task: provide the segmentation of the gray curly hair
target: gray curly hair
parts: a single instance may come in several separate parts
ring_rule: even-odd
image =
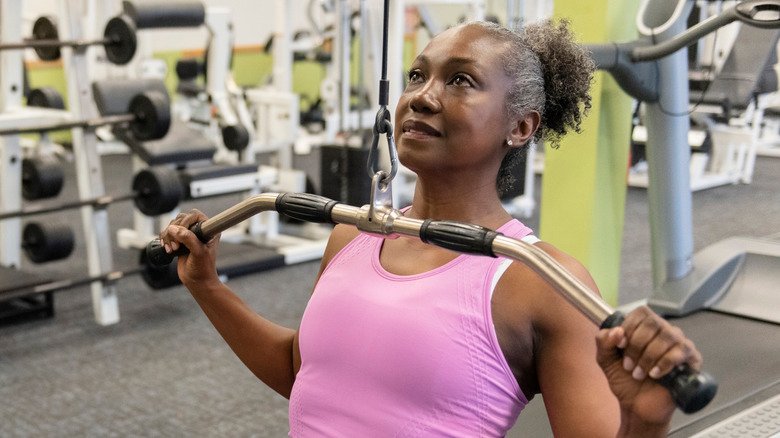
[[[575,42],[567,21],[556,22],[548,20],[529,24],[516,32],[494,23],[482,21],[465,23],[460,26],[479,26],[498,41],[506,44],[506,51],[512,56],[505,56],[504,72],[515,81],[506,95],[506,113],[513,118],[519,118],[531,111],[537,111],[541,116],[541,122],[533,138],[533,142],[546,141],[552,148],[557,148],[561,139],[570,129],[580,133],[581,121],[591,106],[591,97],[589,92],[595,65],[586,50]],[[523,162],[527,148],[512,148],[504,158],[497,176],[497,187],[500,195],[507,193],[515,182],[513,167]]]

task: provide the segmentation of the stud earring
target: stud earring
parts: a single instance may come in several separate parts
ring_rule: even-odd
[[[512,146],[513,144],[513,143],[511,139],[507,139],[507,144],[508,146]]]

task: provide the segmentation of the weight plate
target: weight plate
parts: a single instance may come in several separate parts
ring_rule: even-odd
[[[141,272],[141,276],[150,288],[155,289],[162,289],[174,286],[180,284],[181,282],[178,276],[177,267],[177,263],[175,262],[159,267],[150,265],[147,260],[146,248],[140,249],[140,255],[139,264],[145,268]]]
[[[124,14],[121,14],[112,18],[108,21],[104,30],[104,38],[109,40],[105,46],[105,51],[107,59],[111,62],[118,65],[124,65],[130,62],[134,56],[137,46],[136,28],[134,23],[131,18]]]
[[[155,216],[169,212],[177,207],[183,196],[183,192],[180,180],[178,174],[175,170],[165,167],[149,167],[137,173],[133,180],[132,189],[135,194],[134,202],[139,211],[148,216]]]
[[[147,91],[136,96],[131,100],[128,111],[136,117],[130,124],[130,128],[134,136],[139,140],[143,141],[163,138],[167,133],[170,127],[171,117],[168,98],[162,93],[158,91]]]
[[[49,198],[57,196],[60,192],[64,184],[64,173],[62,167],[57,159],[51,156],[42,156],[30,159],[26,158],[22,160],[22,194],[25,200],[33,200]]]
[[[35,263],[40,263],[67,258],[73,252],[75,239],[72,229],[67,224],[40,223],[32,222],[25,225],[22,236],[22,245],[29,259]]]
[[[47,40],[58,41],[59,39],[56,17],[51,16],[41,16],[34,22],[32,30],[32,39],[37,41],[40,40]],[[34,49],[39,59],[46,61],[53,61],[59,59],[61,56],[61,52],[60,47],[36,47]]]
[[[201,74],[203,70],[203,66],[202,62],[195,58],[189,58],[185,59],[181,59],[176,62],[176,66],[175,70],[178,78],[182,81],[187,81],[194,80]]]
[[[224,145],[231,151],[241,151],[245,149],[249,143],[249,134],[246,128],[241,125],[230,125],[222,128],[221,132]]]
[[[46,87],[37,88],[30,91],[27,95],[27,105],[31,107],[36,107],[56,109],[64,110],[65,108],[64,100],[62,96],[57,90],[52,87],[44,86]]]

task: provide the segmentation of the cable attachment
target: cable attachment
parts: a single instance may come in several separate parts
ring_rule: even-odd
[[[378,111],[376,117],[373,132],[373,138],[372,145],[369,151],[368,163],[367,168],[369,177],[373,178],[378,172],[382,171],[384,176],[381,181],[382,186],[388,186],[398,171],[398,158],[396,148],[393,137],[393,127],[391,121],[390,111],[388,110],[386,105],[382,105]],[[389,173],[383,171],[379,167],[379,139],[382,134],[386,135],[391,168]]]

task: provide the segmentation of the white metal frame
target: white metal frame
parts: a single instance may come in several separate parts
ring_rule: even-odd
[[[1,106],[0,126],[38,126],[49,121],[63,121],[69,119],[88,119],[98,117],[92,98],[87,51],[64,48],[62,52],[64,70],[68,72],[67,81],[70,108],[68,112],[27,108],[22,108],[22,71],[23,55],[21,51],[0,51],[0,92]],[[90,199],[105,195],[101,163],[97,150],[97,141],[94,131],[74,127],[72,131],[74,159],[76,167],[78,192],[81,199]],[[87,268],[90,276],[97,276],[112,271],[113,266],[111,241],[109,232],[107,210],[87,206],[80,208],[87,254]],[[20,186],[22,152],[18,134],[0,138],[0,184],[0,211],[18,211],[22,207]],[[114,285],[101,281],[90,283],[95,319],[100,325],[108,325],[118,322],[119,316],[116,292]],[[20,249],[21,241],[20,218],[0,221],[0,262],[5,266],[17,268],[21,265]],[[64,26],[59,30],[63,39],[86,39],[82,32],[84,18],[89,16],[85,2],[61,0],[59,7]],[[21,41],[21,0],[0,0],[0,37],[2,41]]]
[[[295,140],[299,123],[298,108],[298,96],[292,93],[291,73],[292,59],[289,34],[291,15],[283,0],[277,0],[274,51],[273,87],[258,88],[243,90],[235,83],[230,71],[230,60],[233,44],[231,9],[220,7],[207,7],[205,22],[211,37],[208,51],[206,93],[210,102],[200,102],[210,108],[213,104],[224,125],[243,125],[249,133],[250,143],[239,157],[225,148],[217,134],[218,151],[214,161],[232,164],[256,164],[256,154],[271,152],[277,154],[274,166],[258,166],[257,172],[193,182],[188,189],[193,198],[246,191],[247,195],[257,194],[264,190],[305,191],[305,177],[302,171],[292,170],[292,145]],[[223,235],[223,241],[248,242],[273,248],[284,255],[287,263],[313,260],[321,257],[324,252],[327,236],[321,232],[294,230],[280,226],[278,213],[270,212],[250,218]],[[158,227],[170,220],[179,210],[152,219],[136,211],[134,215],[134,229],[120,229],[117,234],[119,246],[129,248],[142,248],[155,236]],[[134,169],[139,170],[146,167],[142,160],[134,157]],[[210,130],[219,131],[217,120],[212,120]]]

